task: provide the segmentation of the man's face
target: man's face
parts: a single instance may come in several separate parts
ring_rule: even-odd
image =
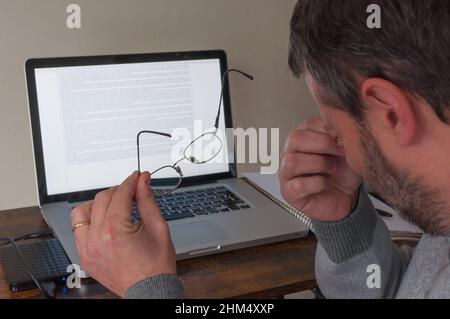
[[[336,138],[338,143],[344,148],[347,165],[362,177],[372,190],[378,194],[392,206],[398,210],[402,216],[418,226],[428,233],[435,235],[450,235],[450,226],[447,221],[445,205],[438,200],[438,192],[426,183],[413,172],[408,171],[400,167],[395,167],[388,158],[388,154],[384,154],[376,136],[373,136],[366,122],[374,119],[367,119],[362,123],[357,122],[346,112],[323,103],[323,90],[307,75],[306,80],[321,113],[327,131],[331,136]]]

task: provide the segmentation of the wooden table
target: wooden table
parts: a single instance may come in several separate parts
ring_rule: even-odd
[[[187,298],[281,298],[287,294],[315,288],[314,260],[316,241],[312,235],[305,238],[255,247],[209,256],[186,260],[178,262],[178,272],[184,283]],[[48,228],[37,207],[33,207],[0,212],[0,237],[15,237]],[[83,280],[81,289],[69,289],[66,294],[58,293],[57,298],[116,298],[115,295],[93,280]],[[15,293],[10,292],[2,269],[0,265],[0,298],[43,298],[42,294],[37,290]]]

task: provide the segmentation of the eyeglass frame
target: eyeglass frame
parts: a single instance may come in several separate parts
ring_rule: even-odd
[[[165,165],[151,172],[152,175],[163,169],[168,168],[174,169],[179,175],[177,184],[167,191],[160,193],[154,193],[154,197],[162,197],[173,193],[181,185],[183,178],[183,173],[178,163],[184,160],[187,160],[193,164],[200,165],[209,162],[219,155],[223,147],[223,140],[217,135],[219,124],[222,103],[223,99],[224,89],[227,77],[230,72],[236,72],[253,81],[255,77],[237,69],[228,69],[223,73],[221,84],[221,91],[217,115],[216,117],[213,131],[209,131],[204,132],[199,136],[193,139],[183,150],[183,157],[171,165]],[[197,141],[207,135],[212,135],[220,141],[220,148],[212,157],[202,161],[197,160],[194,156],[186,156],[186,151]],[[153,134],[172,138],[171,134],[150,130],[143,130],[138,132],[136,139],[138,171],[141,172],[140,147],[140,136],[143,134]]]

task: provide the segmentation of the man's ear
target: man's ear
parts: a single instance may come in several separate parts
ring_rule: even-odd
[[[386,130],[387,133],[392,135],[398,144],[404,146],[410,145],[415,139],[417,132],[417,119],[415,114],[413,105],[404,91],[392,83],[383,79],[377,78],[370,78],[362,82],[361,89],[361,98],[367,109],[367,119],[369,122],[373,120],[378,122],[378,126]]]

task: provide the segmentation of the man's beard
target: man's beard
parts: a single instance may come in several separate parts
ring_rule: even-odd
[[[444,203],[438,200],[438,191],[425,184],[422,177],[416,177],[411,173],[394,167],[384,155],[375,139],[367,129],[360,126],[359,128],[364,160],[366,164],[366,168],[365,180],[370,187],[375,192],[400,213],[403,217],[419,227],[425,232],[433,235],[446,236],[450,235],[450,223],[446,219],[450,219],[450,213]]]

